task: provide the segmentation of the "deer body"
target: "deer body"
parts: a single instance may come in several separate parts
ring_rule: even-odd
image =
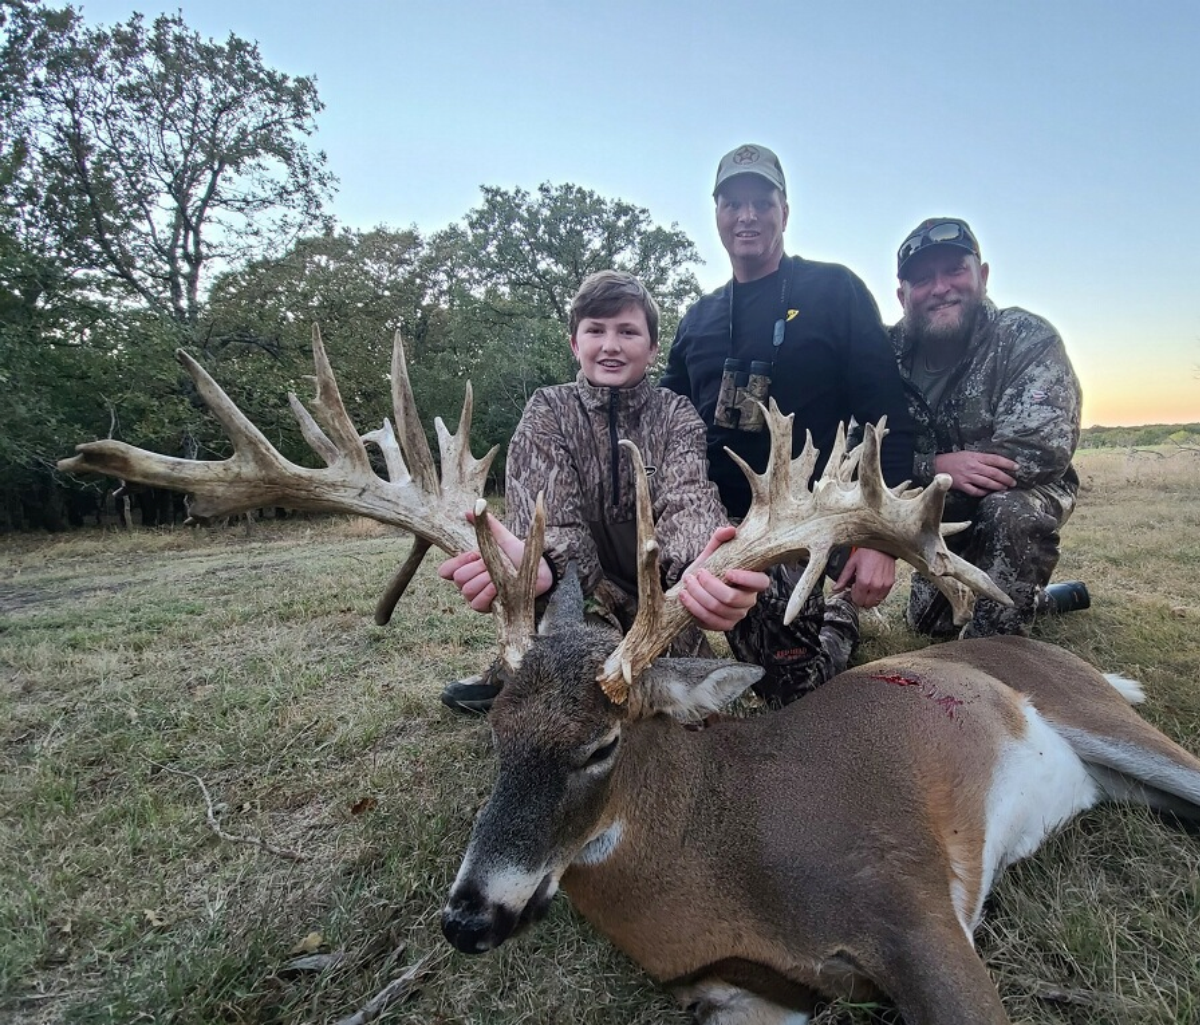
[[[571,787],[531,786],[516,768],[571,763],[564,750],[579,748],[579,725],[606,711],[582,651],[567,644],[578,684],[535,677],[540,667],[534,645],[518,684],[502,694],[492,715],[502,769],[492,801],[482,814],[446,910],[447,934],[460,946],[456,922],[492,918],[487,899],[497,896],[517,924],[540,916],[559,882],[593,925],[658,980],[671,985],[710,1023],[800,1022],[816,993],[857,998],[877,991],[888,995],[912,1024],[1009,1021],[970,940],[992,882],[1005,866],[1033,852],[1054,829],[1101,800],[1132,797],[1200,821],[1200,762],[1140,719],[1119,690],[1096,671],[1061,649],[1019,638],[995,638],[942,645],[858,667],[780,712],[689,731],[667,715],[645,714],[620,724],[620,749],[604,785],[573,808]],[[611,727],[599,720],[589,730],[603,739]],[[531,742],[530,720],[544,724]]]

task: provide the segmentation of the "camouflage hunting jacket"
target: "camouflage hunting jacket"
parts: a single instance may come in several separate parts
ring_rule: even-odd
[[[669,587],[701,552],[715,529],[728,522],[714,485],[707,478],[705,427],[687,398],[653,386],[648,378],[630,389],[591,386],[581,371],[574,383],[539,389],[529,400],[509,448],[506,472],[506,523],[517,536],[528,537],[538,491],[543,491],[546,516],[546,553],[560,576],[570,559],[575,559],[585,595],[592,594],[603,579],[619,582],[623,590],[636,595],[636,565],[633,546],[612,545],[613,534],[633,539],[636,520],[633,468],[629,453],[617,447],[620,439],[636,443],[647,468],[663,578]]]
[[[932,409],[911,378],[915,347],[904,331],[903,320],[890,330],[916,431],[913,480],[925,486],[934,478],[934,457],[940,453],[967,450],[1003,455],[1015,461],[1018,488],[1061,482],[1073,495],[1079,487],[1072,460],[1080,434],[1081,389],[1059,334],[1046,320],[1017,307],[1001,309],[985,299],[965,354],[951,376],[938,406]]]

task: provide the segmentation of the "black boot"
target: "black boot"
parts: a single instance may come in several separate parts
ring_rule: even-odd
[[[1043,611],[1047,614],[1059,614],[1090,608],[1090,597],[1086,585],[1080,581],[1064,581],[1048,585],[1042,592],[1044,603]]]
[[[487,714],[491,707],[493,701],[500,691],[502,685],[489,673],[474,676],[455,681],[446,686],[441,695],[441,702],[456,712],[476,714]]]

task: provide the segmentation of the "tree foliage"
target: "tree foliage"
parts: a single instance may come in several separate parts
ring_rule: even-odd
[[[303,239],[281,256],[262,259],[221,276],[212,288],[200,351],[202,362],[229,387],[230,393],[254,421],[274,425],[276,445],[292,459],[311,459],[293,420],[280,417],[280,397],[289,390],[303,394],[312,371],[311,338],[313,326],[318,324],[337,374],[347,408],[357,423],[369,424],[390,410],[390,344],[396,329],[420,337],[428,333],[423,326],[423,240],[414,230],[398,231],[381,228],[366,232],[345,229]]]
[[[256,47],[231,35],[224,44],[203,40],[176,15],[147,24],[139,15],[112,29],[86,26],[74,7],[51,8],[30,0],[0,0],[0,383],[13,398],[0,409],[0,521],[19,521],[24,491],[54,485],[53,465],[67,441],[107,434],[176,452],[200,418],[170,353],[177,345],[194,343],[203,323],[206,281],[212,270],[270,252],[320,222],[320,206],[333,183],[322,154],[307,147],[321,105],[312,78],[291,78],[264,65]]]
[[[1097,425],[1081,430],[1079,447],[1084,449],[1095,448],[1130,448],[1158,446],[1172,444],[1194,445],[1200,441],[1200,423],[1189,424],[1147,425],[1128,427],[1109,427]]]
[[[586,276],[603,269],[620,269],[640,278],[666,311],[677,311],[698,293],[695,277],[686,267],[699,259],[693,244],[676,226],[665,228],[653,224],[648,210],[621,200],[609,200],[577,185],[544,183],[532,194],[521,188],[510,190],[483,186],[483,203],[467,214],[460,241],[470,255],[464,282],[498,321],[532,316],[566,325],[570,301]]]
[[[57,244],[73,267],[117,282],[131,299],[191,327],[200,320],[204,275],[212,265],[232,265],[275,250],[320,220],[321,205],[334,183],[323,154],[307,145],[321,107],[313,78],[289,76],[264,66],[257,46],[231,34],[224,44],[202,39],[176,15],[158,17],[149,27],[140,14],[113,28],[87,28],[73,7],[57,10],[22,4],[13,7],[2,56],[5,66],[19,71],[24,83],[11,130],[27,153],[14,185],[25,209],[40,211],[42,233]]]

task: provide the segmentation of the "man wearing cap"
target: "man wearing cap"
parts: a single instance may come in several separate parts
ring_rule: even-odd
[[[731,518],[744,516],[751,502],[748,481],[724,450],[728,447],[759,472],[765,469],[771,440],[756,403],[773,397],[784,414],[794,413],[793,454],[798,455],[809,430],[822,456],[815,472],[820,473],[831,450],[839,422],[876,422],[886,414],[889,432],[882,449],[884,476],[893,485],[910,476],[912,457],[912,428],[902,386],[875,301],[861,281],[845,267],[785,255],[783,241],[789,213],[784,174],[777,156],[764,146],[742,145],[719,162],[714,191],[717,230],[731,261],[733,280],[691,306],[679,326],[660,385],[690,397],[706,424],[709,471]],[[850,554],[835,584],[828,608],[819,587],[790,628],[782,625],[783,612],[799,572],[794,566],[777,569],[771,589],[728,637],[736,657],[762,665],[767,673],[755,689],[772,705],[782,705],[804,694],[844,668],[858,634],[857,607],[872,607],[885,597],[894,582],[894,558],[862,548]]]
[[[988,265],[982,262],[979,244],[965,220],[937,217],[920,223],[898,250],[898,296],[905,315],[892,330],[892,341],[917,432],[912,476],[915,484],[926,485],[940,472],[952,478],[943,518],[947,521],[971,521],[970,529],[947,539],[950,548],[984,570],[1015,602],[1011,609],[981,598],[962,636],[1026,633],[1037,612],[1069,607],[1087,607],[1086,589],[1079,582],[1046,588],[1059,557],[1059,530],[1073,511],[1079,482],[1071,461],[1079,438],[1081,390],[1060,336],[1047,321],[1017,307],[1000,309],[987,297]],[[935,637],[955,633],[946,599],[925,578],[915,575],[907,614],[910,627]]]

